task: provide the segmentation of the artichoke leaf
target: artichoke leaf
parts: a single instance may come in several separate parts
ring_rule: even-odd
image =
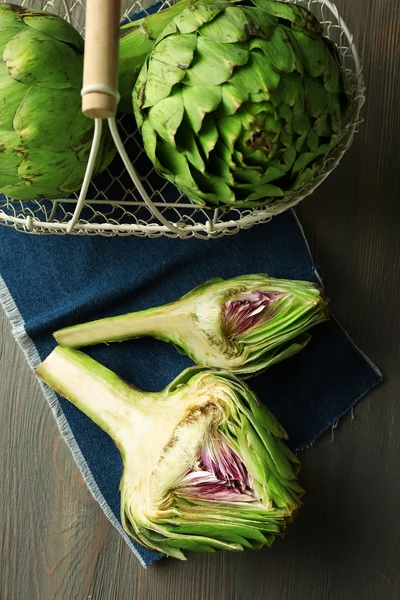
[[[67,45],[55,40],[49,40],[47,36],[28,27],[8,42],[3,52],[3,60],[7,65],[10,75],[19,82],[58,90],[71,88],[80,89],[81,85],[82,58],[77,56],[73,49]],[[44,57],[38,62],[38,56]]]
[[[303,70],[302,55],[296,44],[296,41],[291,31],[283,27],[275,28],[273,35],[269,39],[253,38],[249,44],[250,50],[257,48],[263,51],[266,56],[270,60],[272,65],[275,70],[289,73],[296,71],[302,74]]]
[[[254,4],[265,11],[269,14],[281,19],[285,19],[289,22],[301,27],[305,27],[311,31],[319,34],[323,33],[323,27],[312,13],[303,7],[296,4],[285,2],[278,2],[275,0],[253,0]]]
[[[76,118],[80,110],[80,100],[74,90],[65,90],[62,95],[56,90],[50,90],[32,85],[19,106],[13,121],[13,126],[25,147],[31,149],[36,148],[53,149],[56,153],[62,151],[71,152],[68,147],[71,139],[71,134],[74,128]],[[63,123],[65,127],[60,127],[60,115],[63,115]],[[93,127],[92,121],[86,118],[88,123]],[[58,128],[58,135],[54,138],[54,133]]]
[[[160,137],[161,139],[175,147],[175,136],[182,122],[184,114],[184,107],[182,95],[179,89],[170,95],[151,107],[149,111],[148,116],[151,125]]]
[[[219,139],[219,132],[215,123],[214,118],[212,114],[206,114],[203,121],[201,130],[199,131],[198,138],[198,143],[201,147],[204,154],[207,159],[209,158],[210,154],[214,149]]]
[[[232,75],[234,67],[239,64],[245,64],[248,59],[248,49],[241,48],[239,44],[222,44],[199,37],[191,68],[186,71],[186,75],[183,82],[187,85],[194,86],[220,85],[229,80]]]
[[[249,61],[240,69],[234,72],[233,76],[229,79],[229,83],[233,84],[236,87],[250,93],[256,93],[262,90],[268,92],[271,90],[275,90],[278,88],[280,81],[280,77],[279,73],[275,71],[271,65],[266,64],[262,57],[262,53],[255,50],[250,53]]]
[[[186,115],[192,128],[195,133],[199,133],[203,123],[206,114],[215,111],[221,101],[223,90],[220,86],[214,86],[211,85],[202,87],[199,89],[189,86],[182,86],[182,96]]]
[[[74,47],[79,52],[83,55],[84,47],[84,42],[82,37],[67,21],[49,13],[35,10],[31,15],[27,9],[22,9],[21,14],[26,25],[44,34],[49,37]]]

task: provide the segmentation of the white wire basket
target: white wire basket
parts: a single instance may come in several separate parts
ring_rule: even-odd
[[[109,169],[91,182],[82,211],[72,230],[70,226],[80,194],[76,194],[65,200],[16,201],[0,195],[0,223],[24,232],[39,234],[73,234],[113,236],[132,235],[144,237],[157,237],[162,236],[186,238],[194,237],[206,239],[235,234],[254,225],[267,222],[274,216],[294,206],[314,191],[336,167],[351,144],[361,119],[360,115],[365,99],[365,90],[360,61],[353,37],[334,5],[328,0],[293,0],[293,2],[310,9],[325,28],[325,35],[337,45],[346,72],[351,83],[352,113],[349,122],[343,131],[339,144],[325,162],[319,175],[296,193],[281,199],[268,200],[263,208],[238,209],[226,207],[209,209],[198,206],[184,196],[171,184],[158,175],[144,152],[133,116],[125,115],[118,117],[118,129],[130,159],[150,199],[150,203],[146,203],[139,194],[119,157],[115,159]],[[22,0],[20,4],[54,13],[69,19],[75,28],[84,36],[85,0]],[[139,12],[147,12],[153,1],[123,0],[123,19],[133,20]],[[159,9],[169,6],[167,1]],[[162,215],[162,223],[156,212]]]

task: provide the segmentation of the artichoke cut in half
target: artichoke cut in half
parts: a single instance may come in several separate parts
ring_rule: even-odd
[[[327,301],[319,287],[311,282],[271,278],[263,274],[241,276],[226,280],[214,279],[199,286],[175,302],[146,310],[67,327],[53,334],[59,344],[69,347],[81,347],[98,343],[118,341],[145,336],[151,336],[172,343],[199,365],[204,366],[225,368],[246,377],[258,373],[298,352],[307,344],[311,336],[306,332],[312,327],[328,319]]]
[[[197,3],[172,20],[159,36],[140,73],[133,94],[135,116],[142,135],[146,152],[160,174],[174,184],[195,203],[208,206],[225,205],[236,207],[260,206],[295,194],[321,173],[324,163],[338,143],[349,114],[349,98],[347,81],[335,45],[323,36],[323,29],[311,12],[295,4],[271,0],[245,0],[236,2]]]
[[[184,550],[203,551],[257,549],[270,544],[291,520],[300,505],[303,491],[297,480],[299,462],[284,442],[286,434],[283,428],[243,382],[227,371],[194,367],[186,370],[161,392],[154,393],[142,392],[123,381],[114,373],[79,351],[58,346],[40,366],[37,371],[38,376],[56,391],[74,404],[111,436],[120,450],[124,467],[120,486],[121,496],[121,519],[126,532],[145,547],[185,560]]]

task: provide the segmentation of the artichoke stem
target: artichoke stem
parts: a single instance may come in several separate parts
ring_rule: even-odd
[[[128,384],[111,371],[82,352],[58,346],[38,368],[36,374],[63,397],[67,398],[93,421],[109,434],[118,446],[123,445],[125,440],[132,436],[132,424],[136,421],[143,421],[144,413],[140,407],[145,398],[146,394]]]
[[[121,27],[120,32],[119,69],[119,90],[121,98],[119,106],[119,112],[129,112],[133,113],[132,96],[133,89],[138,75],[144,63],[147,56],[151,51],[156,39],[171,21],[188,7],[196,3],[196,0],[181,0],[166,9],[130,23]],[[202,4],[212,3],[215,0],[202,0]]]
[[[67,347],[80,347],[105,342],[120,341],[148,335],[154,337],[161,337],[164,339],[170,339],[168,332],[174,332],[174,323],[181,317],[173,314],[172,304],[164,306],[107,318],[61,329],[54,334],[56,341],[60,344]]]

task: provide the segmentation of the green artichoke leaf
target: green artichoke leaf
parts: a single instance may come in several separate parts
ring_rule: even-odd
[[[170,39],[165,39],[161,38],[156,44],[150,59],[153,60],[158,61],[167,65],[173,65],[178,67],[183,70],[188,69],[193,60],[193,56],[197,43],[197,38],[195,33],[189,33],[191,34],[179,35],[174,35],[172,45]]]
[[[276,167],[283,172],[290,170],[295,162],[297,157],[297,153],[296,149],[294,145],[289,145],[287,149],[283,154],[283,161],[280,163],[271,163],[271,168]]]
[[[270,163],[270,154],[273,155],[277,147],[277,143],[273,144],[271,139],[271,143],[268,154],[263,151],[265,150],[254,147],[252,134],[245,139],[241,139],[237,142],[233,156],[234,160],[241,170],[253,169],[257,169],[261,176]]]
[[[29,189],[30,186],[34,186],[40,181],[42,197],[52,197],[55,184],[59,189],[65,180],[68,173],[72,171],[78,163],[78,159],[76,155],[69,151],[58,151],[32,148],[22,161],[18,170],[19,175],[23,178],[26,185],[27,200],[32,197],[32,193]],[[59,180],[54,179],[54,172],[58,173]],[[47,158],[47,162],[42,162],[41,157]],[[47,185],[46,180],[49,182]]]
[[[201,28],[201,36],[206,39],[215,41],[219,43],[228,44],[240,42],[247,40],[246,28],[248,21],[245,15],[240,9],[238,10],[234,7],[227,7],[220,4],[220,10],[215,18],[209,22],[205,23]]]
[[[246,64],[249,57],[249,51],[246,43],[237,42],[233,44],[223,43],[214,40],[210,40],[202,36],[202,32],[200,32],[198,38],[196,51],[201,55],[212,55],[214,59],[226,65],[232,73],[233,68]]]
[[[16,110],[25,97],[29,90],[29,86],[22,86],[8,75],[8,70],[6,64],[0,60],[0,116],[1,144],[9,147],[9,144],[14,144],[18,146],[19,142],[19,138],[13,127],[13,121],[15,116]],[[4,141],[4,135],[10,135],[10,141]]]
[[[193,58],[193,54],[196,44],[196,38],[195,34],[175,36],[173,47],[168,43],[168,38],[162,39],[156,44],[153,52],[150,56],[144,69],[139,77],[135,90],[135,94],[139,97],[139,106],[143,108],[147,108],[168,97],[174,85],[180,81],[185,77],[185,71]]]
[[[318,134],[312,129],[310,129],[308,133],[307,140],[307,145],[309,149],[309,150],[315,154],[318,152],[320,140]]]
[[[49,13],[41,11],[32,11],[32,13],[27,9],[22,9],[20,13],[26,25],[44,34],[49,37],[74,47],[79,52],[83,54],[84,48],[84,42],[82,37],[75,28],[71,27],[67,21]]]
[[[313,163],[310,167],[298,172],[295,181],[294,179],[293,189],[297,190],[302,188],[306,184],[312,180],[316,174],[320,171],[320,167],[317,160],[317,162]]]
[[[215,285],[221,284],[225,280],[220,277],[216,277],[206,281],[198,285],[182,296],[181,299],[182,301],[189,300],[194,297],[196,297],[198,293],[204,292],[209,288]]]
[[[218,140],[216,147],[216,151],[221,158],[225,161],[234,172],[238,169],[246,168],[242,154],[237,150],[237,146],[233,151],[226,146],[221,140]]]
[[[201,533],[203,526],[205,531],[208,531],[210,536],[214,533],[216,539],[223,535],[224,535],[231,544],[235,544],[239,548],[261,549],[263,546],[268,545],[269,538],[262,534],[261,535],[260,529],[244,524],[243,526],[236,523],[229,524],[225,523],[220,524],[213,521],[202,521],[195,525],[187,526],[183,526],[178,529],[179,532],[194,534],[192,533]],[[277,528],[277,533],[279,533],[279,528]],[[247,538],[243,537],[247,534]]]
[[[306,76],[304,78],[304,84],[305,98],[307,113],[316,120],[321,117],[321,113],[327,113],[329,110],[329,105],[330,97],[327,95],[322,82]]]
[[[246,195],[246,202],[252,202],[257,201],[264,198],[283,197],[284,193],[280,187],[270,184],[265,184],[257,187],[256,191],[250,194]]]
[[[239,44],[223,44],[205,39],[199,36],[197,42],[197,46],[191,68],[186,71],[186,75],[184,79],[184,84],[192,86],[220,85],[229,80],[232,75],[235,66],[245,64],[248,59],[248,50]]]
[[[329,105],[329,109],[320,114],[315,120],[313,125],[315,133],[320,137],[330,138],[333,136],[334,132],[332,125],[331,116],[330,112],[333,108],[336,97],[334,94],[330,99]],[[339,123],[337,123],[337,127],[336,131],[340,130],[341,123],[340,106],[339,104],[338,109]]]
[[[338,134],[341,130],[343,126],[343,121],[344,121],[342,109],[341,102],[342,97],[337,94],[332,94],[330,97],[330,104],[329,108],[330,118],[330,123],[332,130],[334,134]],[[317,121],[318,124],[318,118]],[[337,137],[334,138],[337,139]]]
[[[148,66],[149,58],[147,58],[137,78],[135,86],[133,90],[133,105],[136,122],[139,128],[141,128],[144,121],[143,115],[141,111],[144,101],[144,96],[146,87],[148,70]],[[144,141],[145,144],[145,138]]]
[[[219,138],[232,153],[235,143],[238,139],[241,134],[242,130],[242,121],[239,115],[237,114],[230,116],[221,118],[218,123]]]
[[[206,198],[212,203],[218,204],[222,201],[228,204],[234,201],[235,196],[232,190],[228,184],[220,178],[210,173],[204,175],[199,172],[194,172],[193,174],[198,186],[197,194],[202,198]],[[190,191],[188,195],[190,198]]]
[[[178,67],[165,65],[161,62],[150,59],[148,74],[148,79],[146,83],[144,95],[144,101],[142,105],[143,109],[152,107],[158,102],[167,98],[176,83],[184,78],[185,72]]]
[[[322,77],[324,82],[325,89],[330,92],[337,93],[341,91],[340,72],[337,62],[332,55],[325,41],[317,36],[311,35],[307,32],[303,30],[295,30],[293,32],[301,52],[305,71],[310,77],[315,78]]]
[[[260,529],[245,524],[241,525],[237,523],[219,523],[214,520],[206,521],[201,521],[192,525],[182,520],[182,524],[173,528],[174,533],[195,534],[200,534],[212,536],[218,539],[222,538],[226,539],[228,543],[243,545],[242,547],[253,548],[253,541],[259,542],[262,546],[267,544],[267,538],[261,533]],[[276,533],[279,533],[279,528],[275,526]]]
[[[22,200],[30,200],[32,197],[32,193],[31,188],[27,186],[26,182],[20,178],[18,171],[14,177],[7,175],[2,178],[2,182],[0,192],[3,194],[12,198],[18,198]]]
[[[246,9],[233,6],[228,6],[212,21],[204,25],[201,29],[201,36],[219,43],[226,44],[240,43],[248,40],[249,36],[249,27],[253,27],[251,9]],[[272,34],[275,24],[273,20],[268,21],[268,18],[257,21],[257,23],[262,29],[263,33],[268,35]]]
[[[191,86],[182,86],[182,95],[185,112],[191,127],[195,133],[199,133],[202,127],[204,119],[207,113],[214,112],[221,103],[223,92],[223,86],[218,86],[208,85],[198,89]]]
[[[7,146],[7,140],[4,140],[2,135],[0,146],[0,172],[2,184],[4,186],[12,185],[19,181],[18,172],[18,167],[21,162],[21,158],[13,149],[8,151]]]
[[[205,171],[205,164],[200,152],[198,145],[197,137],[189,126],[183,125],[182,124],[176,137],[176,146],[178,151],[185,155],[189,163],[202,173]]]
[[[233,84],[229,83],[225,83],[218,88],[222,90],[222,104],[219,111],[219,116],[230,116],[235,114],[239,109],[249,98],[249,92],[245,90],[237,88]]]
[[[262,185],[278,179],[284,175],[287,172],[277,167],[268,167],[267,172],[260,172],[257,168],[251,169],[242,169],[235,171],[235,184],[241,189],[245,189],[251,192],[257,185],[257,188]]]
[[[24,26],[20,15],[20,11],[29,11],[29,9],[25,9],[20,6],[13,4],[9,3],[5,3],[0,5],[0,15],[1,20],[5,27],[12,26],[17,26],[19,25]]]
[[[182,122],[184,114],[184,106],[181,92],[179,89],[151,107],[148,114],[149,120],[153,128],[164,141],[176,147],[175,136]]]
[[[249,41],[253,38],[259,37],[263,39],[270,39],[278,25],[277,19],[273,16],[269,15],[265,12],[261,11],[255,6],[248,7],[244,6],[245,7],[237,7],[237,10],[241,10],[246,17],[248,22],[246,29],[247,38]],[[232,8],[231,11],[236,10]]]
[[[275,463],[276,457],[285,461],[285,457],[280,457],[278,448],[274,447],[280,440],[276,440],[264,431],[264,438],[260,439],[258,435],[254,435],[254,423],[252,423],[243,416],[242,419],[241,430],[236,431],[239,441],[240,453],[250,452],[248,454],[257,456],[257,460],[252,460],[251,470],[249,470],[250,475],[261,484],[264,478],[268,480],[268,489],[264,488],[262,496],[265,503],[269,497],[278,508],[286,509],[287,506],[293,502],[291,491],[286,482],[281,481],[287,477],[279,473],[279,469]],[[293,466],[287,461],[291,479],[295,477],[292,470]],[[264,445],[264,439],[267,443],[269,451],[265,452]]]
[[[298,133],[296,134],[302,135],[307,134],[311,126],[310,117],[304,112],[297,112],[293,117],[292,126],[293,132]]]
[[[294,37],[290,30],[283,27],[276,27],[271,37],[267,39],[256,38],[252,39],[249,46],[251,50],[258,48],[263,51],[266,56],[271,62],[272,67],[279,72],[282,71],[286,73],[290,73],[296,71],[303,74],[303,65],[301,52],[297,45]]]
[[[298,73],[290,73],[282,75],[279,88],[279,94],[282,102],[293,109],[293,117],[298,114],[303,115],[305,111],[304,92],[304,83],[305,77],[300,76]]]
[[[310,11],[299,5],[287,2],[278,2],[275,0],[251,0],[255,5],[268,13],[280,19],[284,19],[300,27],[304,27],[316,33],[321,34],[324,32],[323,27]]]
[[[76,100],[75,101],[76,96],[74,95],[76,109],[76,115],[71,133],[71,138],[69,142],[70,146],[77,154],[81,160],[85,160],[87,161],[93,139],[93,120],[84,115],[81,109],[81,102]],[[74,105],[72,98],[70,103],[71,109]],[[103,153],[99,152],[100,156]]]
[[[308,134],[308,129],[298,137],[295,143],[295,147],[296,151],[298,154],[302,153],[305,148],[307,138]]]
[[[212,169],[212,173],[223,179],[225,183],[229,186],[235,185],[233,174],[230,169],[228,164],[217,156],[215,156],[213,162]]]
[[[80,142],[81,146],[76,152],[78,161],[75,167],[74,167],[60,186],[60,190],[69,194],[78,189],[82,182],[86,171],[87,164],[92,144],[93,132],[85,122],[86,129],[83,127],[81,131],[82,135]],[[96,158],[95,165],[95,172],[102,172],[110,163],[115,155],[115,147],[110,137],[103,136],[100,142],[99,151]],[[92,127],[91,120],[86,117],[79,111],[80,114],[76,122],[78,123],[81,115]],[[90,138],[85,145],[84,142],[85,137]]]
[[[158,163],[166,173],[165,177],[177,185],[187,188],[193,187],[195,190],[199,189],[193,177],[186,157],[174,148],[162,141],[158,141],[156,150]],[[170,180],[169,173],[173,176]]]
[[[0,32],[0,48],[3,50],[0,53],[0,57],[4,50],[4,49],[9,42],[16,36],[18,36],[23,28],[22,22],[20,21],[13,25],[3,25],[4,13],[0,12],[0,17],[2,25]],[[0,9],[1,9],[3,5],[0,5]]]
[[[75,160],[75,154],[70,152],[69,144],[71,139],[71,133],[74,128],[76,116],[80,110],[80,99],[75,90],[67,89],[61,95],[57,89],[50,89],[31,85],[23,100],[19,105],[13,121],[13,125],[24,146],[30,150],[34,148],[51,148],[57,153],[64,150],[72,155],[70,159]],[[60,127],[60,115],[63,115],[63,127]],[[58,136],[54,136],[54,131],[58,131]]]
[[[279,476],[286,479],[292,480],[296,480],[296,475],[293,469],[293,465],[299,462],[293,456],[291,452],[287,453],[287,446],[282,440],[283,435],[274,434],[267,428],[263,427],[260,422],[259,424],[250,410],[246,415],[255,430],[258,434],[257,443],[264,444],[268,451],[262,453],[263,459],[267,464],[269,469],[276,477]]]
[[[82,58],[77,56],[73,49],[67,45],[55,40],[51,40],[44,34],[28,27],[8,42],[3,52],[3,60],[7,66],[11,77],[22,83],[31,84],[49,89],[66,89],[70,88],[81,89]],[[38,55],[44,57],[38,62]]]
[[[3,49],[6,45],[14,36],[19,34],[24,28],[24,23],[19,15],[17,9],[15,11],[16,5],[6,4],[0,4],[0,19],[1,23],[0,34],[0,47]]]
[[[66,196],[77,190],[80,186],[83,180],[86,170],[87,162],[87,156],[90,151],[90,148],[87,148],[83,158],[77,157],[78,159],[66,178],[59,186],[60,191],[65,193]],[[96,162],[96,169],[101,161],[101,157],[99,156]],[[79,154],[83,154],[82,150]],[[50,197],[52,192],[49,192]]]
[[[186,34],[196,32],[199,28],[204,26],[211,21],[225,9],[226,5],[222,2],[209,3],[203,3],[193,4],[190,8],[186,8],[164,31],[161,35],[168,34],[176,27],[181,34]]]
[[[155,131],[151,125],[150,120],[146,118],[143,123],[142,128],[144,139],[144,147],[147,154],[152,162],[156,165],[158,170],[162,172],[162,168],[159,163],[156,152],[157,148],[157,135]]]
[[[264,61],[262,52],[252,51],[248,61],[241,69],[236,70],[229,81],[232,85],[249,93],[256,93],[262,90],[268,91],[277,89],[279,85],[281,77],[272,67]]]
[[[209,158],[210,154],[214,149],[216,145],[219,138],[219,132],[215,123],[214,118],[212,114],[206,114],[204,117],[203,124],[198,136],[198,142],[202,149],[204,154],[207,159]]]

